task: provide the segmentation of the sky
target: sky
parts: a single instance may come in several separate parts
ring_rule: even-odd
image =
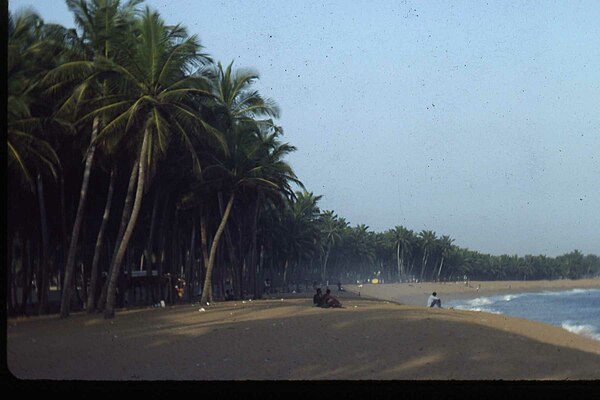
[[[430,230],[453,238],[456,245],[489,254],[557,256],[577,249],[586,254],[600,254],[600,1],[580,1],[322,1],[146,0],[145,4],[158,11],[167,23],[181,23],[199,37],[207,53],[221,63],[258,70],[261,77],[255,88],[279,104],[285,140],[299,149],[287,159],[309,192],[324,196],[319,203],[321,210],[333,210],[352,225],[365,224],[379,233],[400,224],[414,231]],[[75,26],[63,0],[8,0],[11,12],[30,5],[48,22]]]

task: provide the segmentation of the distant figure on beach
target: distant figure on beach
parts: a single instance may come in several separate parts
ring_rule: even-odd
[[[323,303],[323,296],[321,288],[316,288],[316,293],[313,297],[313,304],[320,307]]]
[[[342,304],[335,297],[331,295],[331,292],[329,288],[327,288],[326,291],[325,295],[323,297],[323,303],[322,307],[329,308],[341,308]]]
[[[433,292],[432,295],[430,295],[427,302],[427,306],[429,307],[433,307],[437,304],[438,308],[442,308],[441,303],[441,299],[438,297],[436,292]]]
[[[342,286],[340,281],[339,280],[337,284],[338,288],[338,291],[345,291],[345,290]]]

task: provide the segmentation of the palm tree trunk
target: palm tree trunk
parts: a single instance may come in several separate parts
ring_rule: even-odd
[[[131,215],[118,250],[113,268],[111,272],[107,294],[106,305],[104,315],[105,320],[114,318],[114,311],[115,297],[117,282],[123,258],[133,232],[141,206],[146,176],[147,150],[149,133],[145,131],[139,158],[139,168],[136,194]]]
[[[68,251],[69,252],[66,216],[65,188],[64,181],[64,177],[62,173],[60,176],[60,196],[61,218],[61,224],[63,247],[62,258],[63,262],[66,262]],[[62,277],[59,272],[59,287],[62,288]]]
[[[282,283],[282,292],[286,292],[288,291],[287,276],[288,271],[289,259],[286,259],[283,270],[284,268]]]
[[[216,232],[211,246],[208,263],[206,270],[206,275],[201,299],[201,303],[204,304],[210,300],[208,296],[210,292],[210,287],[212,284],[211,280],[212,278],[213,267],[215,260],[216,250],[224,230],[232,208],[234,201],[235,195],[235,191],[232,191],[223,216],[220,224]]]
[[[135,160],[128,185],[127,193],[124,205],[119,229],[114,246],[107,277],[104,283],[100,297],[96,306],[101,310],[103,310],[106,303],[106,299],[110,277],[112,274],[117,253],[130,216],[139,169],[139,160]]]
[[[397,250],[397,260],[398,278],[398,282],[401,282],[403,274],[402,273],[401,263],[402,261],[400,255],[400,243],[398,243]]]
[[[31,261],[31,245],[29,239],[25,239],[24,246],[22,254],[22,263],[23,267],[22,278],[22,285],[21,308],[21,314],[26,315],[26,310],[27,302],[31,289],[32,272],[33,268]]]
[[[186,279],[188,284],[187,287],[187,299],[191,302],[193,298],[194,284],[194,277],[195,273],[194,269],[195,263],[195,250],[196,232],[196,228],[195,219],[196,218],[192,217],[192,224],[191,241],[189,251],[189,256],[187,276]]]
[[[200,210],[200,234],[201,248],[203,259],[203,263],[205,270],[209,262],[208,242],[208,236],[206,223],[206,219],[202,207]]]
[[[253,294],[253,298],[256,299],[260,298],[260,289],[258,283],[258,269],[257,260],[258,256],[257,241],[258,225],[258,221],[260,206],[260,192],[255,200],[255,206],[252,224],[251,254],[249,258],[250,268],[250,279],[252,284]]]
[[[87,309],[88,313],[92,313],[96,307],[96,291],[99,273],[98,268],[102,246],[103,244],[105,231],[109,220],[115,183],[116,168],[113,168],[111,172],[106,203],[100,228],[98,234],[95,246],[95,250],[91,268],[90,285],[87,302]]]
[[[427,250],[424,250],[424,252],[422,260],[422,265],[421,269],[420,276],[419,280],[422,281],[423,279],[425,269],[428,259],[428,254]]]
[[[155,229],[156,215],[158,207],[159,197],[159,191],[157,191],[155,197],[152,209],[151,216],[151,221],[146,248],[144,252],[144,257],[147,264],[147,275],[148,277],[152,276],[152,264],[153,242],[154,233]]]
[[[75,260],[80,233],[84,215],[89,179],[94,157],[96,147],[95,140],[98,132],[99,118],[95,117],[93,122],[90,148],[87,154],[78,207],[74,225],[72,231],[68,254],[65,269],[65,278],[63,284],[63,291],[61,299],[60,314],[60,318],[66,318],[69,314],[71,291],[71,285]]]
[[[232,226],[229,224],[224,228],[225,242],[229,251],[228,252],[230,260],[230,265],[232,269],[231,275],[232,279],[233,291],[238,298],[242,298],[242,282],[241,269],[243,266],[242,254],[238,256],[231,233]],[[219,191],[218,196],[218,204],[221,217],[222,219],[225,212],[224,208],[223,193]],[[241,240],[238,240],[239,247],[241,247]],[[212,284],[210,288],[212,291]]]
[[[444,261],[444,257],[442,255],[442,257],[439,269],[438,270],[437,279],[439,280],[443,265]]]
[[[324,258],[322,271],[321,275],[321,279],[324,283],[325,281],[326,273],[326,269],[331,247],[331,240],[328,241],[327,250]]]
[[[169,199],[167,193],[164,200],[162,218],[161,216],[160,239],[157,251],[158,252],[157,269],[158,276],[163,280],[164,272],[163,263],[166,256],[166,247],[168,211]],[[159,290],[159,296],[162,301],[165,297],[164,289],[165,289],[162,283]]]
[[[38,313],[41,315],[47,312],[49,277],[48,265],[49,247],[49,242],[45,201],[42,177],[38,172],[37,178],[38,203],[39,203],[41,227],[42,245],[42,253],[40,262],[41,274],[40,284],[38,287],[39,292],[38,296],[39,300],[39,306]]]

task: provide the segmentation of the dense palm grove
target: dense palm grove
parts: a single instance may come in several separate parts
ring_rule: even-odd
[[[306,190],[285,159],[296,148],[282,140],[283,129],[275,123],[280,111],[275,102],[260,95],[253,87],[258,73],[213,61],[186,27],[166,25],[157,12],[143,6],[141,0],[66,0],[76,22],[76,30],[46,23],[32,11],[25,10],[8,17],[8,74],[7,145],[8,165],[7,306],[10,314],[59,312],[65,318],[73,309],[100,312],[112,319],[115,308],[130,304],[155,304],[158,300],[211,302],[228,294],[236,298],[260,298],[264,279],[269,278],[275,291],[302,291],[312,287],[314,280],[323,284],[347,283],[377,278],[384,281],[477,279],[484,280],[581,278],[600,274],[600,258],[575,251],[559,257],[488,255],[455,246],[452,238],[429,231],[414,232],[400,225],[385,232],[374,232],[364,225],[352,226],[342,217],[318,207],[320,197]]]

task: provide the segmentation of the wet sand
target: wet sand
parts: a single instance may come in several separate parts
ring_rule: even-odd
[[[202,307],[193,305],[118,311],[115,320],[107,321],[100,315],[73,314],[65,321],[54,316],[11,319],[7,320],[7,366],[16,379],[81,380],[194,380],[207,381],[230,380],[488,380],[600,380],[600,342],[577,335],[557,327],[508,316],[447,309],[431,309],[423,306],[433,286],[408,287],[399,294],[394,285],[363,285],[360,296],[351,292],[341,293],[334,291],[344,305],[344,309],[320,309],[312,306],[312,292],[268,300],[221,302]],[[417,305],[401,304],[370,297],[375,296],[418,300]],[[436,290],[443,296],[471,294],[457,288]],[[501,283],[481,283],[481,290],[500,290]],[[553,282],[544,287],[565,288]],[[584,287],[584,281],[578,281],[574,287]],[[527,290],[537,290],[538,286],[530,285]]]

